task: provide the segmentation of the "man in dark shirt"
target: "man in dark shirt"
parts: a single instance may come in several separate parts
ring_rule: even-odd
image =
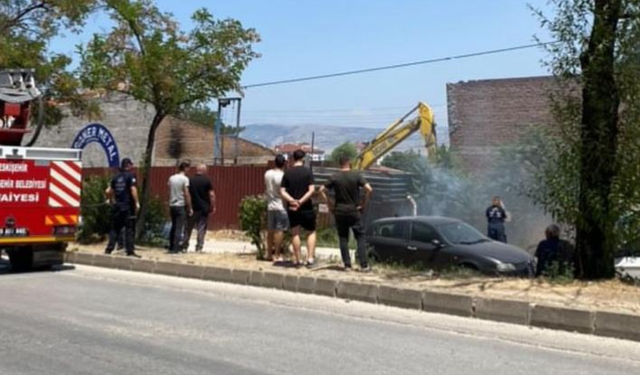
[[[536,268],[536,276],[547,275],[551,267],[555,265],[555,271],[559,275],[573,274],[574,268],[574,250],[572,245],[567,241],[560,239],[560,229],[557,225],[553,224],[545,229],[545,239],[539,243],[535,253],[537,259]]]
[[[492,205],[486,209],[486,216],[488,223],[488,237],[494,240],[506,243],[507,242],[506,237],[505,225],[504,225],[507,215],[502,205],[500,197],[494,196],[492,201]]]
[[[111,254],[116,245],[117,239],[124,227],[125,235],[125,248],[127,256],[132,256],[139,257],[134,251],[134,233],[135,219],[139,209],[139,203],[136,185],[136,177],[131,171],[133,164],[130,159],[126,158],[122,160],[120,172],[112,178],[110,185],[105,192],[108,200],[113,201],[112,222],[108,245],[104,253]]]
[[[197,166],[196,175],[190,178],[189,189],[194,214],[188,219],[187,226],[185,244],[185,250],[189,248],[189,243],[194,227],[197,228],[197,237],[196,252],[201,252],[203,248],[207,227],[209,215],[215,213],[215,206],[216,196],[211,181],[206,175],[207,169],[207,165],[201,164]]]
[[[314,265],[314,261],[316,241],[316,218],[313,205],[311,199],[315,191],[314,180],[312,172],[308,168],[304,167],[304,158],[306,154],[303,150],[296,150],[293,154],[294,166],[288,169],[284,174],[281,185],[280,192],[285,203],[292,235],[292,242],[296,266],[300,265],[301,245],[300,233],[302,228],[308,231],[307,244],[307,266],[310,267]]]
[[[351,160],[347,157],[341,157],[340,162],[341,167],[340,171],[333,175],[325,185],[320,188],[320,195],[329,205],[330,209],[334,214],[339,238],[341,254],[345,270],[351,269],[351,259],[348,246],[349,238],[349,230],[351,229],[357,242],[357,256],[360,263],[361,270],[365,272],[370,271],[367,260],[367,256],[365,247],[364,228],[361,218],[361,213],[366,206],[373,191],[371,187],[359,172],[351,170]],[[327,197],[325,193],[326,189],[333,190],[335,197],[333,205]],[[363,199],[360,198],[360,189],[364,189],[365,194]]]

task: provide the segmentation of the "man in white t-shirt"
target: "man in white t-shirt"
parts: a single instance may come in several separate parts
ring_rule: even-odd
[[[176,254],[184,251],[184,238],[185,224],[188,216],[192,216],[193,212],[189,188],[189,179],[186,175],[191,165],[187,160],[180,163],[178,172],[170,177],[168,181],[168,185],[170,194],[170,203],[169,201],[171,220],[171,225],[169,249],[169,253]]]
[[[281,182],[284,174],[285,158],[280,154],[275,157],[275,168],[267,171],[264,176],[266,189],[265,192],[268,206],[267,227],[268,231],[266,249],[267,253],[266,255],[268,260],[273,260],[276,262],[282,262],[281,249],[284,233],[289,227],[289,223],[287,213],[284,207],[280,192]]]

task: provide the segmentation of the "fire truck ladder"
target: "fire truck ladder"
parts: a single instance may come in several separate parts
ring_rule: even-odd
[[[42,128],[44,121],[44,103],[41,91],[36,86],[33,69],[14,69],[0,71],[0,145],[18,146],[22,144],[23,138],[25,134],[32,130],[27,129],[30,118],[30,108],[33,102],[37,101],[38,109],[37,122],[35,126],[35,131],[32,137],[25,146],[31,147],[36,141]]]

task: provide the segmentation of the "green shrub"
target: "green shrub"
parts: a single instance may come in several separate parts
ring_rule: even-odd
[[[168,240],[164,237],[164,227],[167,221],[166,205],[159,197],[155,196],[150,198],[147,208],[147,212],[145,226],[145,232],[139,242],[146,245],[156,247],[163,247],[168,244]]]
[[[261,260],[265,258],[265,234],[266,222],[267,204],[264,198],[260,196],[247,196],[242,201],[240,205],[240,212],[239,216],[241,228],[250,239],[252,244],[257,248],[257,259]]]
[[[87,178],[83,181],[83,185],[81,209],[82,222],[77,237],[77,241],[84,244],[102,242],[107,238],[111,228],[111,214],[112,210],[111,206],[106,202],[105,191],[109,185],[111,178],[107,176],[95,176]],[[142,243],[155,246],[159,246],[164,245],[166,241],[163,237],[163,229],[166,218],[163,202],[157,197],[153,197],[149,201],[147,220],[145,224],[145,234],[142,239]]]
[[[317,230],[317,247],[335,248],[339,248],[339,239],[336,227],[328,227],[326,228],[321,228]],[[356,243],[355,238],[352,233],[350,233],[349,240],[349,249],[353,250],[356,249]]]
[[[83,185],[81,205],[81,212],[82,222],[77,237],[78,242],[86,244],[91,243],[100,242],[104,240],[108,234],[111,226],[111,211],[109,205],[105,203],[105,191],[109,185],[110,178],[105,176],[96,176],[87,178],[83,181]]]

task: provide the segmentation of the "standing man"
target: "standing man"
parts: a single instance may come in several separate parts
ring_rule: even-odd
[[[361,219],[361,215],[364,209],[367,205],[373,190],[370,185],[359,172],[351,170],[351,161],[349,157],[345,156],[340,158],[340,171],[331,176],[328,182],[320,188],[320,196],[328,203],[330,210],[334,215],[339,239],[341,254],[345,270],[351,270],[351,259],[348,245],[349,239],[349,231],[352,230],[357,243],[357,256],[359,260],[361,271],[366,272],[370,271],[367,260],[367,256],[365,247],[364,226]],[[328,198],[325,193],[326,189],[333,190],[335,197],[333,204]],[[361,200],[361,189],[364,189],[364,196]]]
[[[105,192],[108,200],[114,202],[112,214],[112,221],[108,244],[105,253],[110,255],[115,247],[119,236],[120,238],[124,227],[125,235],[125,239],[124,243],[127,256],[139,257],[134,251],[134,235],[135,219],[140,207],[139,202],[136,185],[136,177],[131,171],[133,164],[129,158],[124,158],[121,163],[121,167],[119,173],[112,178],[110,185]]]
[[[209,215],[215,213],[216,197],[211,181],[206,175],[207,167],[204,163],[197,166],[196,175],[189,179],[189,192],[191,197],[193,208],[193,215],[188,219],[184,251],[188,250],[190,239],[195,226],[197,229],[197,237],[196,252],[202,252],[206,233]]]
[[[494,196],[492,201],[492,205],[486,209],[486,216],[488,223],[488,237],[494,240],[506,243],[506,233],[504,224],[507,217],[506,212],[502,206],[500,197]]]
[[[275,157],[275,168],[269,170],[264,174],[265,188],[265,193],[268,207],[267,224],[267,230],[268,230],[266,247],[267,251],[267,260],[273,260],[276,262],[282,262],[281,252],[281,248],[283,241],[284,233],[289,227],[289,222],[287,212],[284,207],[283,200],[280,193],[281,185],[284,174],[285,159],[283,155],[279,154]]]
[[[304,158],[306,154],[300,149],[293,152],[294,166],[288,169],[284,174],[280,190],[281,195],[287,206],[287,212],[292,235],[292,242],[296,267],[300,265],[301,247],[301,243],[300,234],[302,229],[308,230],[307,245],[307,260],[306,264],[308,268],[314,265],[314,261],[316,241],[316,217],[311,199],[315,191],[314,180],[312,173],[309,168],[304,167]]]
[[[168,183],[170,194],[170,203],[171,227],[170,236],[169,253],[176,254],[184,251],[184,234],[185,224],[188,216],[193,216],[193,211],[191,197],[189,191],[190,179],[186,176],[191,164],[187,161],[182,161],[179,166],[178,172],[169,178]]]

